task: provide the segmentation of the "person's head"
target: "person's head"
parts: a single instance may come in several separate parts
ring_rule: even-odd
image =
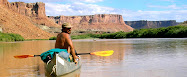
[[[73,26],[72,27],[70,23],[63,23],[62,26],[62,32],[65,32],[69,34],[71,33],[71,29]]]

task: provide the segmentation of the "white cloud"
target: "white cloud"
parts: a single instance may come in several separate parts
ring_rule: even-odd
[[[153,8],[166,9],[182,9],[182,7],[175,6],[177,5],[175,4],[166,6],[154,5],[149,5],[147,6]]]
[[[178,22],[182,22],[186,20],[187,20],[187,13],[186,15],[187,11],[187,10],[181,10],[177,11],[175,10],[172,10],[168,11],[130,11],[128,15],[130,16],[124,17],[124,20],[132,21],[133,20],[147,20],[151,21],[162,20],[177,20]]]
[[[185,9],[187,9],[187,5],[183,5],[181,6]]]
[[[54,15],[54,16],[61,15],[89,15],[98,14],[111,13],[115,13],[114,11],[115,9],[113,8],[100,6],[92,4],[86,4],[78,2],[71,4],[56,4],[46,3],[46,14],[51,16]]]
[[[119,14],[123,16],[124,21],[128,21],[143,20],[157,21],[158,20],[176,20],[180,22],[187,20],[187,10],[175,10],[159,11],[143,11],[141,10],[135,11],[123,9],[117,9],[109,7],[100,6],[92,4],[86,4],[78,2],[71,4],[56,4],[46,3],[46,14],[50,16],[57,16],[62,15],[69,16],[86,15],[103,14]],[[174,6],[169,6],[172,7],[176,7]]]
[[[24,2],[29,3],[42,2],[48,2],[61,1],[59,0],[7,0],[10,2]]]
[[[101,2],[104,0],[81,0],[80,1],[92,3]],[[77,1],[78,0],[76,0],[76,1]]]
[[[172,3],[176,1],[173,0],[159,0],[161,1],[165,1],[172,2]]]
[[[7,1],[14,2],[24,2],[29,3],[42,2],[46,3],[47,2],[53,2],[51,3],[56,2],[63,2],[67,1],[72,2],[84,2],[91,3],[102,2],[104,0],[9,0]]]

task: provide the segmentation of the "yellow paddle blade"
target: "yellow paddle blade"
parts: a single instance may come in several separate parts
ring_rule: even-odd
[[[113,50],[109,50],[107,51],[99,51],[90,53],[91,55],[104,56],[109,56],[113,54],[115,52]]]
[[[34,57],[34,55],[16,55],[18,56],[14,56],[14,58],[19,58],[19,59],[31,57]]]

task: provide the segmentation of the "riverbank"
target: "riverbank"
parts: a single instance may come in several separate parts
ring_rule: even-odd
[[[74,39],[88,39],[93,38],[108,39],[113,39],[128,38],[185,38],[187,37],[186,33],[187,35],[187,26],[176,25],[178,26],[173,26],[160,28],[156,28],[152,29],[153,28],[147,29],[145,29],[135,30],[131,32],[124,32],[120,31],[122,32],[110,33],[96,34],[92,34],[76,35],[72,35],[71,38]],[[55,40],[56,38],[57,37],[52,37],[48,40]]]
[[[74,39],[97,39],[95,38],[104,39],[113,39],[130,38],[185,38],[187,37],[186,33],[187,35],[187,26],[179,25],[175,26],[173,26],[160,28],[156,28],[152,29],[153,28],[148,29],[144,29],[136,30],[129,32],[121,32],[123,31],[113,33],[109,33],[95,34],[87,33],[89,34],[77,35],[71,35],[71,38]],[[8,33],[1,33],[0,31],[0,41],[10,42],[13,41],[23,41],[40,40],[56,40],[56,37],[52,37],[48,39],[27,39],[25,40],[22,36],[18,34]]]

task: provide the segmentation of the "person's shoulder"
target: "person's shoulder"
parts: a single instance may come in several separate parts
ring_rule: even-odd
[[[69,35],[69,34],[61,32],[62,33],[57,34],[60,35]]]
[[[61,35],[61,33],[58,33],[57,36]]]
[[[69,34],[67,33],[60,33],[65,37],[69,37]]]

